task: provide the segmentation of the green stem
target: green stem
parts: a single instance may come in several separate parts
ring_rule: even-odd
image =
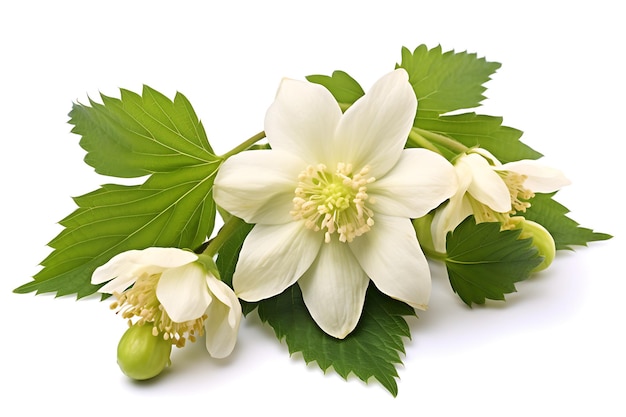
[[[266,137],[265,131],[261,131],[234,148],[228,152],[221,156],[221,158],[226,159],[234,155],[246,150],[260,140]]]
[[[206,248],[203,252],[203,254],[213,257],[219,251],[222,246],[232,234],[244,221],[238,217],[232,216],[229,219],[219,231],[215,237],[211,240]]]
[[[409,133],[409,140],[413,142],[413,144],[418,146],[432,151],[437,153],[441,155],[442,154],[440,150],[425,138],[416,131],[415,131],[413,127]]]
[[[415,134],[419,135],[429,141],[436,143],[456,152],[463,153],[467,152],[469,148],[461,143],[449,137],[436,133],[423,129],[413,127],[411,133],[415,132]]]

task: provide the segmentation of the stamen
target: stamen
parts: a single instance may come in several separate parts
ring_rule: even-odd
[[[294,192],[293,209],[290,213],[295,220],[304,220],[305,227],[315,231],[325,230],[324,239],[326,243],[330,243],[332,234],[338,233],[340,242],[350,242],[355,238],[370,230],[374,223],[373,217],[374,213],[366,204],[373,204],[367,193],[367,185],[374,182],[376,178],[368,176],[370,168],[366,166],[354,175],[352,164],[340,162],[334,172],[330,172],[325,165],[309,166],[298,176],[298,185]]]
[[[510,214],[514,214],[517,212],[524,212],[532,205],[527,201],[534,197],[534,193],[530,190],[524,187],[524,183],[528,176],[509,171],[498,171],[499,174],[505,183],[510,193],[512,209]]]
[[[164,340],[170,340],[172,344],[178,347],[184,347],[186,338],[193,341],[204,333],[204,322],[208,316],[204,315],[197,319],[180,323],[173,322],[159,301],[156,296],[156,287],[160,278],[160,274],[143,274],[136,281],[132,287],[121,293],[114,292],[113,296],[118,299],[110,305],[112,309],[117,309],[117,314],[121,314],[123,318],[128,319],[129,327],[135,324],[142,325],[146,323],[153,323],[152,334],[157,337],[161,333]],[[132,318],[136,318],[134,324]]]

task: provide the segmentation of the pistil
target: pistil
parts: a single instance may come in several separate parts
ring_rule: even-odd
[[[326,243],[330,242],[332,234],[337,233],[341,242],[350,242],[355,238],[369,231],[374,224],[373,212],[368,206],[375,202],[367,195],[367,186],[376,180],[368,175],[370,167],[366,166],[354,175],[352,164],[338,163],[335,171],[330,171],[326,165],[308,166],[299,176],[291,213],[295,220],[303,220],[306,227],[315,231],[324,231]]]

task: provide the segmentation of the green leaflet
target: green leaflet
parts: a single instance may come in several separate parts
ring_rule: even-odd
[[[537,250],[532,244],[532,239],[518,239],[521,230],[500,231],[500,223],[484,223],[476,224],[474,218],[471,216],[466,219],[452,232],[448,234],[446,245],[448,255],[445,261],[448,272],[449,279],[453,289],[466,304],[470,306],[474,303],[479,304],[485,304],[485,299],[504,300],[504,294],[515,292],[515,283],[527,279],[535,267],[541,263],[542,258],[538,256]]]
[[[279,295],[258,303],[258,312],[261,320],[270,324],[279,340],[285,339],[290,353],[301,352],[306,364],[315,361],[322,370],[326,371],[331,367],[346,380],[351,372],[366,383],[372,376],[394,396],[398,394],[396,364],[401,364],[400,353],[404,353],[403,338],[410,338],[410,330],[403,316],[415,316],[414,310],[407,305],[383,295],[371,284],[368,290],[362,316],[355,330],[343,340],[336,339],[323,332],[311,318],[304,304],[298,284],[292,286]]]
[[[54,292],[58,295],[76,294],[78,298],[94,293],[98,287],[90,284],[91,272],[115,255],[124,251],[152,246],[191,248],[198,246],[212,233],[216,210],[212,195],[213,179],[222,160],[212,154],[202,128],[187,100],[179,93],[173,102],[146,86],[142,97],[123,89],[121,101],[103,96],[103,106],[93,103],[91,108],[76,104],[73,109],[71,123],[75,125],[74,131],[83,135],[81,145],[88,151],[87,160],[100,173],[122,177],[129,177],[153,173],[143,184],[134,186],[108,184],[88,194],[75,198],[78,208],[59,223],[66,228],[48,244],[55,250],[40,264],[44,267],[32,281],[17,288],[16,292]]]
[[[156,172],[170,172],[184,167],[214,162],[218,159],[209,144],[204,129],[189,102],[182,94],[177,93],[174,102],[150,87],[144,86],[142,96],[127,90],[121,89],[121,100],[101,95],[103,105],[90,100],[91,107],[75,103],[70,114],[70,122],[74,127],[72,132],[81,135],[80,145],[88,152],[84,160],[100,174],[125,178],[142,176]]]
[[[532,206],[524,213],[519,213],[529,220],[535,221],[545,227],[550,233],[554,239],[557,250],[571,250],[572,245],[586,246],[588,242],[606,240],[611,238],[612,236],[608,234],[595,232],[590,229],[578,226],[578,223],[566,216],[569,210],[551,198],[557,193],[544,194],[537,193],[534,198],[530,200]]]
[[[477,107],[484,98],[483,93],[486,89],[483,85],[501,65],[500,63],[487,61],[483,58],[478,58],[476,54],[464,52],[457,53],[450,51],[443,53],[440,45],[430,50],[424,45],[420,45],[412,52],[406,48],[402,48],[402,61],[395,68],[403,68],[409,73],[409,80],[416,94],[418,101],[418,119],[421,114],[433,113],[438,115],[456,110]]]
[[[308,81],[322,85],[327,88],[339,103],[352,104],[359,98],[365,94],[362,88],[356,80],[355,80],[345,72],[337,70],[333,72],[332,76],[318,75],[312,75],[305,77]]]
[[[468,147],[481,147],[487,149],[503,163],[524,159],[537,159],[543,155],[518,140],[523,135],[520,130],[502,125],[502,117],[464,113],[465,114],[439,116],[435,115],[423,115],[416,120],[415,126],[429,131],[450,137]],[[455,156],[444,148],[438,147],[442,153],[450,159]]]

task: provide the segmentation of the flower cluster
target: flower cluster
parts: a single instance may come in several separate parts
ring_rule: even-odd
[[[544,259],[543,268],[554,258],[554,241],[544,227],[515,215],[529,208],[535,192],[554,192],[569,182],[561,172],[528,159],[502,165],[492,153],[480,147],[465,148],[448,160],[434,149],[405,147],[413,127],[419,102],[404,69],[397,69],[378,80],[367,94],[343,108],[327,88],[311,82],[284,79],[264,121],[268,147],[234,153],[224,160],[214,180],[213,199],[229,215],[253,225],[241,248],[232,279],[232,288],[221,280],[211,252],[199,253],[172,247],[152,247],[120,253],[93,272],[92,284],[104,284],[99,290],[116,298],[111,307],[128,320],[130,328],[121,340],[117,359],[125,374],[140,380],[156,376],[169,362],[169,349],[204,336],[209,354],[219,359],[230,355],[235,345],[242,312],[239,299],[255,303],[278,295],[296,283],[311,318],[327,335],[340,340],[351,334],[360,321],[370,281],[382,294],[420,310],[427,309],[431,290],[431,276],[423,245],[445,255],[447,235],[470,215],[478,222],[499,222],[501,230],[523,229],[522,238],[532,238]],[[428,218],[430,233],[417,233],[413,222]]]
[[[65,228],[49,245],[54,250],[41,263],[42,269],[16,292],[75,294],[80,298],[98,292],[129,325],[118,343],[117,360],[122,373],[142,381],[160,375],[170,364],[171,351],[201,340],[212,359],[226,358],[235,350],[243,314],[257,314],[293,352],[325,371],[330,367],[346,379],[351,373],[364,381],[376,380],[395,396],[397,371],[410,329],[405,317],[424,313],[431,301],[431,267],[436,261],[455,294],[468,306],[502,301],[517,289],[515,285],[551,265],[558,250],[612,237],[580,226],[567,216],[568,209],[553,199],[560,188],[570,183],[561,171],[544,165],[540,153],[520,140],[522,131],[503,125],[503,119],[468,110],[480,106],[487,81],[501,65],[467,52],[448,52],[420,45],[413,51],[403,47],[400,62],[366,91],[346,72],[307,76],[305,80],[283,79],[265,116],[264,129],[222,155],[216,154],[199,119],[187,98],[178,92],[173,100],[145,85],[141,94],[122,89],[120,99],[101,95],[102,105],[90,98],[89,105],[74,104],[69,121],[87,154],[84,160],[99,173],[114,178],[137,178],[138,185],[108,184],[74,199],[77,209],[59,223]]]

